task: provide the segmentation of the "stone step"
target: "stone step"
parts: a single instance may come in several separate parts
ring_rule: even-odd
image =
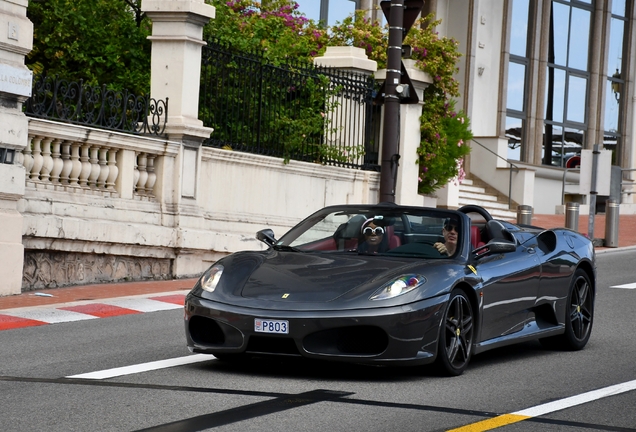
[[[466,205],[477,205],[483,207],[491,213],[496,212],[500,214],[512,215],[516,219],[516,212],[507,208],[509,206],[499,203],[495,206],[490,203],[490,202],[474,200],[462,200],[460,199],[458,203],[460,207]]]
[[[470,185],[465,185],[463,184],[459,186],[459,189],[460,193],[463,192],[470,192],[474,193],[485,194],[486,193],[486,189],[482,187]]]
[[[508,203],[505,203],[498,201],[493,200],[486,196],[481,197],[477,196],[465,197],[460,195],[458,200],[460,204],[464,205],[465,204],[476,204],[484,207],[500,209],[501,210],[509,210]]]
[[[473,199],[481,201],[487,201],[495,203],[497,202],[497,197],[493,195],[490,195],[483,193],[468,192],[460,190],[459,193],[459,198],[462,199],[462,198],[467,199]]]
[[[516,212],[510,211],[491,210],[493,211],[489,211],[493,218],[503,220],[510,221],[515,224],[517,220],[517,216]]]
[[[460,184],[458,202],[460,206],[467,205],[478,205],[486,209],[495,219],[499,219],[515,221],[517,216],[515,211],[509,209],[507,200],[506,202],[500,201],[496,195],[488,194],[485,188],[480,186],[475,186],[472,179],[464,179]]]

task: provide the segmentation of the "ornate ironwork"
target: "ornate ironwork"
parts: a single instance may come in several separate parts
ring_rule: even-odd
[[[164,134],[168,113],[168,100],[157,100],[144,95],[136,95],[128,92],[128,90],[118,91],[108,89],[106,85],[98,86],[91,86],[86,84],[81,80],[77,82],[64,80],[57,77],[50,77],[43,74],[36,77],[33,87],[32,95],[25,103],[25,114],[32,117],[48,119],[98,128],[135,134],[147,134],[160,136]]]
[[[379,170],[377,155],[378,141],[372,138],[374,78],[365,75],[347,71],[316,67],[312,64],[293,62],[282,64],[270,64],[260,55],[253,53],[239,53],[211,39],[203,48],[199,112],[199,117],[206,126],[214,128],[214,132],[204,145],[278,157],[367,170]]]

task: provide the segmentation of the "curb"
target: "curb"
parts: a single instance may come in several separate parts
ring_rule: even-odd
[[[188,291],[180,290],[178,291],[103,299],[98,301],[90,300],[51,305],[37,306],[0,310],[0,331],[21,328],[68,322],[135,314],[139,314],[157,311],[183,309],[185,297]]]

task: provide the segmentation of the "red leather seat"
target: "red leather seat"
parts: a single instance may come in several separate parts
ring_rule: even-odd
[[[471,242],[473,249],[486,245],[485,244],[481,239],[481,236],[480,232],[479,227],[473,225],[472,227],[471,225]]]
[[[401,240],[399,236],[395,235],[394,228],[393,226],[387,226],[386,229],[386,234],[387,236],[389,249],[393,249],[397,247],[401,246]]]

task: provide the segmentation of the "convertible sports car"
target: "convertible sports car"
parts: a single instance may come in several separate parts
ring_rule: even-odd
[[[578,350],[586,345],[592,329],[596,283],[595,253],[590,239],[568,229],[543,229],[495,220],[480,206],[464,206],[457,211],[382,204],[331,206],[315,212],[277,240],[270,229],[257,232],[257,238],[269,246],[267,250],[238,252],[223,258],[207,269],[185,300],[185,326],[188,348],[193,352],[212,354],[223,361],[259,355],[283,355],[352,362],[392,365],[421,365],[435,362],[445,374],[458,375],[464,371],[473,355],[497,347],[534,339],[551,348]]]

